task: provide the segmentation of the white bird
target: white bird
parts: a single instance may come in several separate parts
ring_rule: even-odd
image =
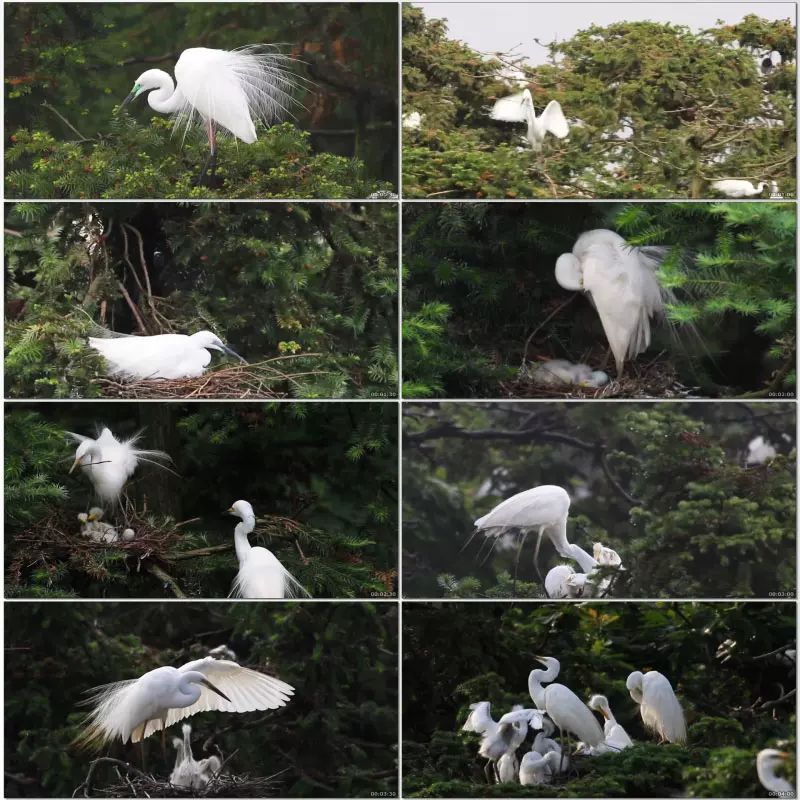
[[[758,777],[763,787],[769,791],[773,797],[788,798],[795,798],[795,790],[791,783],[784,778],[777,776],[776,769],[785,761],[789,760],[789,755],[776,749],[763,749],[757,755],[756,764]]]
[[[183,740],[177,738],[173,739],[173,745],[177,751],[175,766],[169,780],[172,785],[195,789],[200,789],[207,785],[214,774],[220,769],[221,763],[219,758],[215,756],[197,761],[193,758],[191,747],[191,728],[190,724],[184,724],[182,728]]]
[[[554,599],[574,599],[591,596],[591,584],[586,573],[577,573],[572,566],[564,565],[558,565],[550,570],[545,577],[545,590],[548,597]]]
[[[417,110],[403,115],[402,120],[402,127],[406,129],[419,129],[422,122],[422,116]]]
[[[602,714],[605,719],[604,726],[604,742],[610,751],[618,752],[628,747],[632,746],[633,742],[625,730],[616,720],[610,708],[608,700],[604,695],[595,695],[590,698],[588,705],[592,709],[598,711]]]
[[[634,358],[649,347],[651,339],[650,319],[663,314],[665,303],[674,300],[672,293],[661,286],[655,274],[665,255],[665,248],[628,247],[623,237],[610,230],[598,229],[583,233],[578,238],[571,253],[561,255],[556,261],[555,276],[559,285],[568,290],[586,292],[597,309],[603,328],[616,362],[617,374],[621,374],[626,358]]]
[[[125,379],[177,379],[201,376],[212,359],[210,350],[222,351],[246,363],[244,359],[222,342],[217,335],[209,331],[200,331],[192,335],[174,334],[165,334],[149,336],[124,336],[116,338],[88,338],[89,345],[100,353],[107,363],[109,375]]]
[[[776,457],[777,452],[774,446],[761,435],[752,439],[748,444],[748,452],[745,461],[745,466],[760,465],[767,461]]]
[[[653,671],[645,673],[636,670],[627,677],[626,685],[632,698],[639,704],[642,721],[646,727],[658,733],[662,741],[668,741],[678,744],[685,744],[687,737],[686,725],[683,711],[668,679],[661,672]]]
[[[102,541],[108,543],[112,543],[117,542],[120,538],[118,531],[113,525],[102,521],[104,514],[103,508],[94,507],[89,510],[87,518],[87,529],[89,533],[89,537],[98,542]]]
[[[562,749],[559,743],[551,738],[557,729],[554,724],[546,715],[543,719],[543,729],[535,737],[532,747],[532,751],[536,752],[543,756],[549,753],[556,753],[559,757],[556,767],[553,771],[554,774],[565,773],[569,770],[570,759],[565,754],[562,759]]]
[[[733,198],[742,198],[755,196],[761,194],[765,186],[770,186],[773,193],[778,193],[778,186],[774,181],[770,182],[760,182],[756,188],[751,182],[743,180],[733,180],[729,179],[711,182],[711,187],[720,193]]]
[[[225,644],[222,644],[208,651],[210,655],[224,659],[235,661],[237,657],[235,652]]]
[[[520,706],[514,706],[511,715],[517,714],[513,719],[507,714],[497,722],[492,719],[489,701],[483,701],[470,705],[471,711],[461,730],[478,733],[482,736],[479,755],[488,760],[484,770],[488,782],[491,783],[491,774],[500,783],[501,778],[497,764],[506,753],[515,753],[526,737],[528,728],[527,719],[534,717]]]
[[[560,665],[558,660],[551,657],[537,656],[536,660],[546,666],[546,670],[535,669],[530,672],[528,684],[530,693],[537,708],[545,712],[562,733],[573,734],[593,748],[604,741],[603,732],[594,716],[585,703],[573,692],[562,684],[552,683],[559,675]],[[546,688],[542,683],[550,683]]]
[[[132,90],[120,105],[120,109],[133,99],[148,92],[148,103],[156,112],[175,115],[175,130],[184,123],[187,131],[193,123],[201,121],[207,135],[211,152],[202,174],[210,167],[213,175],[216,159],[216,131],[221,129],[248,144],[255,142],[257,137],[254,121],[259,119],[269,126],[289,115],[288,106],[297,103],[292,94],[301,81],[287,67],[292,58],[276,52],[263,52],[267,45],[253,45],[230,51],[204,48],[191,48],[182,52],[174,68],[177,87],[168,73],[157,69],[147,70],[136,79]]]
[[[549,752],[543,755],[533,750],[524,755],[519,770],[519,780],[522,785],[532,785],[550,782],[554,775],[559,774],[561,754],[554,751]]]
[[[532,369],[528,368],[521,369],[521,375],[530,379],[535,385],[546,386],[577,385],[598,388],[609,382],[608,374],[602,371],[593,371],[589,365],[583,364],[574,364],[564,359],[553,359],[542,362]]]
[[[80,443],[76,450],[74,462],[69,472],[80,466],[88,476],[99,499],[107,504],[118,503],[124,484],[134,472],[140,462],[152,463],[163,467],[157,461],[171,461],[170,456],[163,451],[138,449],[134,446],[142,436],[141,432],[124,441],[117,440],[108,427],[103,427],[97,439],[70,432],[65,433]]]
[[[509,751],[502,755],[497,764],[498,783],[504,783],[514,782],[518,781],[519,763],[515,751]]]
[[[597,561],[598,565],[602,566],[621,567],[622,563],[620,556],[612,549],[596,541],[593,545],[593,558]]]
[[[567,523],[570,500],[568,493],[560,486],[544,485],[519,493],[504,501],[474,523],[476,529],[466,544],[479,532],[495,541],[511,529],[518,529],[524,534],[518,551],[517,562],[529,532],[538,529],[538,537],[534,557],[534,563],[538,573],[538,557],[542,536],[546,533],[561,557],[575,559],[586,572],[598,564],[578,546],[569,543],[567,539]]]
[[[290,701],[294,688],[281,680],[241,666],[237,663],[208,657],[186,663],[179,668],[160,667],[146,673],[139,678],[100,686],[90,691],[91,697],[82,704],[95,706],[85,721],[86,728],[75,741],[83,747],[98,749],[104,744],[119,739],[123,744],[129,741],[139,742],[156,731],[164,729],[198,712],[215,711],[239,713],[280,708]]]
[[[534,152],[541,150],[546,134],[550,133],[560,139],[567,137],[569,133],[569,126],[558,101],[551,101],[537,119],[530,91],[526,88],[523,92],[503,98],[498,99],[489,115],[492,119],[508,122],[525,122],[527,126],[526,138]]]
[[[226,512],[239,517],[242,521],[235,526],[234,533],[235,551],[240,565],[229,596],[247,598],[278,599],[289,597],[310,596],[303,586],[291,575],[270,550],[260,547],[252,547],[248,540],[248,534],[254,530],[256,519],[252,505],[247,501],[239,500]]]

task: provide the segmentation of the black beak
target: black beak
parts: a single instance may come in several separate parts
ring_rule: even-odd
[[[127,95],[127,96],[118,107],[117,112],[118,114],[122,109],[122,108],[135,98],[138,94],[134,91],[133,91]]]
[[[216,687],[209,681],[204,679],[198,682],[205,686],[213,691],[227,701],[231,702],[229,698],[220,690]]]
[[[243,363],[247,364],[246,360],[234,351],[222,343],[221,349],[228,354],[238,359]]]

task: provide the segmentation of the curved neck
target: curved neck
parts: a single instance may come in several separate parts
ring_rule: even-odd
[[[234,532],[234,539],[236,555],[240,563],[244,560],[252,549],[248,539],[248,534],[254,530],[255,524],[255,516],[248,516],[236,525]]]
[[[595,567],[599,566],[598,562],[589,554],[577,545],[571,543],[570,548],[570,557],[574,559],[585,573],[590,573]]]
[[[158,76],[160,81],[159,85],[148,93],[147,98],[149,106],[160,113],[170,113],[179,109],[182,104],[182,98],[181,93],[175,90],[175,86],[172,78],[168,73],[158,70]]]
[[[184,708],[193,704],[200,698],[201,690],[197,683],[198,681],[206,679],[203,673],[193,671],[188,672],[181,676],[178,685],[178,696],[171,701],[177,708]]]

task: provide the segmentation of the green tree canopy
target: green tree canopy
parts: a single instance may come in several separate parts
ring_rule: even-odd
[[[619,552],[625,571],[616,577],[610,594],[617,597],[698,598],[794,596],[796,585],[796,416],[793,404],[543,404],[506,403],[495,404],[404,405],[403,472],[403,593],[413,597],[546,597],[532,561],[537,530],[530,535],[521,554],[516,586],[512,581],[518,549],[511,532],[490,552],[481,535],[462,551],[475,521],[512,495],[542,485],[560,485],[571,494],[567,539],[590,553],[596,541]],[[748,463],[749,443],[759,437],[773,445],[774,458]],[[563,561],[545,537],[538,557],[542,574]]]
[[[397,411],[392,404],[215,404],[139,403],[14,405],[5,411],[5,469],[6,593],[21,596],[143,597],[227,597],[238,566],[232,543],[236,519],[223,513],[238,499],[249,500],[261,522],[251,540],[269,548],[314,597],[354,597],[393,596],[397,553]],[[95,436],[95,424],[105,424],[119,440],[145,429],[139,447],[163,450],[172,457],[171,472],[143,462],[124,488],[128,499],[125,509],[107,509],[105,520],[136,532],[133,543],[106,545],[81,537],[77,514],[96,504],[89,479],[79,471],[67,474],[76,446],[63,431]]]
[[[391,397],[397,393],[397,212],[395,204],[100,204],[19,204],[9,207],[6,219],[6,394],[10,397],[221,397]],[[208,382],[209,374],[187,382],[144,381],[132,388],[107,379],[105,361],[85,343],[96,324],[122,334],[192,333],[210,328],[254,367],[225,372],[217,353],[210,366],[217,378]]]
[[[434,203],[408,206],[403,213],[404,325],[403,376],[405,397],[564,397],[564,387],[545,388],[517,378],[523,361],[536,364],[538,358],[586,362],[596,368],[606,357],[607,343],[596,308],[584,297],[559,287],[553,269],[560,253],[570,253],[580,233],[599,228],[615,230],[632,246],[663,246],[669,251],[656,277],[677,299],[665,308],[669,325],[652,323],[653,341],[647,352],[625,366],[626,376],[605,391],[604,396],[651,397],[756,395],[774,397],[795,393],[796,266],[796,218],[794,205],[757,203],[583,204],[566,206],[556,203]],[[595,391],[573,390],[572,396],[594,397]]]
[[[793,647],[796,634],[794,603],[562,604],[511,606],[505,603],[439,604],[405,604],[403,620],[403,790],[406,797],[768,797],[757,779],[755,759],[760,748],[779,746],[792,756],[785,775],[794,782],[796,706],[792,690],[794,663],[782,650]],[[508,783],[487,787],[476,735],[460,733],[471,703],[490,700],[495,720],[517,703],[532,707],[527,685],[530,670],[538,667],[534,655],[543,653],[561,660],[559,680],[586,702],[593,693],[607,695],[613,714],[635,742],[621,753],[575,759],[569,775],[535,787]],[[633,671],[659,671],[669,679],[683,707],[688,724],[689,746],[657,745],[640,720],[639,708],[625,688],[626,677]],[[519,749],[519,757],[530,749],[530,742]]]
[[[93,757],[70,746],[86,714],[78,705],[90,688],[113,681],[132,679],[160,666],[178,666],[205,656],[221,643],[233,649],[239,664],[277,676],[296,688],[290,702],[279,710],[238,714],[209,712],[190,716],[195,755],[199,760],[203,744],[219,747],[227,759],[226,770],[240,777],[265,778],[278,773],[273,793],[287,797],[367,797],[396,791],[397,697],[397,616],[395,606],[370,604],[130,604],[24,603],[6,607],[5,630],[7,653],[5,680],[5,797],[71,797],[84,780]],[[171,747],[165,762],[158,733],[140,746],[115,742],[106,753],[141,768],[143,748],[148,772],[166,783],[175,761]],[[94,796],[113,785],[126,796],[135,796],[110,764],[100,764],[94,777]],[[168,737],[181,734],[179,725],[168,730]]]
[[[739,23],[695,32],[682,25],[622,21],[608,26],[588,25],[571,39],[549,45],[549,63],[534,68],[515,62],[513,72],[526,77],[538,114],[552,99],[559,102],[571,124],[569,137],[562,141],[548,135],[542,153],[518,152],[523,125],[490,121],[487,111],[495,99],[520,90],[509,79],[509,61],[500,53],[490,58],[447,38],[446,20],[427,20],[422,10],[406,4],[403,19],[403,114],[421,113],[420,126],[404,128],[403,190],[406,197],[539,198],[713,197],[710,181],[727,178],[776,182],[786,197],[795,196],[796,76],[796,33],[792,19],[769,21],[750,14]],[[783,60],[779,68],[762,77],[756,59],[766,50],[778,50]]]
[[[284,3],[268,7],[256,4],[204,4],[21,3],[5,8],[5,47],[7,196],[22,198],[317,197],[360,197],[397,186],[397,10],[394,4]],[[284,54],[294,57],[298,84],[293,119],[268,131],[259,125],[259,141],[248,146],[231,138],[221,141],[216,182],[209,188],[196,186],[208,149],[202,126],[184,140],[182,132],[172,135],[172,123],[139,100],[116,119],[113,112],[145,69],[157,68],[171,73],[181,52],[190,48],[230,49],[263,43],[276,43]]]

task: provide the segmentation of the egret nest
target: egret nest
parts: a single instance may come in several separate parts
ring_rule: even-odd
[[[94,379],[101,386],[104,397],[118,399],[266,399],[270,400],[288,398],[288,385],[300,386],[302,380],[311,376],[330,374],[323,371],[307,370],[293,371],[288,368],[300,358],[305,359],[320,355],[314,353],[300,355],[287,355],[252,364],[243,364],[207,372],[197,377],[174,379],[160,379],[116,380],[105,377]]]

